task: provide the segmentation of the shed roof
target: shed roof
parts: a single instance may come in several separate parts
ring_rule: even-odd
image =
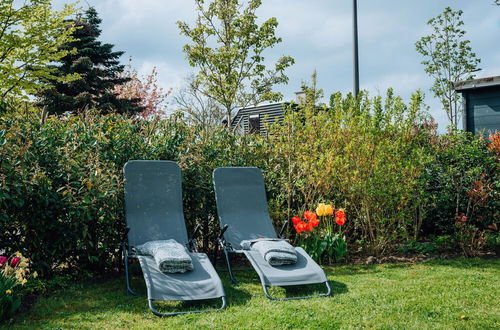
[[[475,89],[487,88],[489,87],[500,86],[500,76],[496,76],[492,77],[488,77],[476,79],[474,79],[463,81],[453,83],[455,91],[460,92],[464,92],[468,90]]]

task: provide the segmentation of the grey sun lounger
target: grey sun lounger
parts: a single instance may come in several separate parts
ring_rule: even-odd
[[[181,173],[179,166],[175,162],[169,161],[154,161],[134,160],[126,163],[124,167],[125,184],[125,206],[127,226],[127,235],[128,240],[124,240],[123,245],[127,294],[137,294],[130,286],[129,260],[134,258],[139,260],[147,288],[148,303],[152,313],[158,316],[171,316],[181,314],[207,312],[212,310],[159,313],[153,305],[153,301],[174,301],[191,300],[222,299],[222,305],[219,310],[225,308],[226,304],[225,294],[219,277],[206,254],[197,253],[195,239],[199,226],[197,226],[189,241],[184,218],[182,202]],[[174,239],[188,248],[194,269],[185,273],[164,274],[159,269],[153,257],[137,255],[134,248],[148,241],[161,240]]]
[[[221,167],[214,170],[213,178],[218,214],[222,229],[218,240],[224,252],[229,273],[233,283],[237,283],[232,270],[229,255],[231,253],[244,253],[260,277],[265,295],[271,300],[284,300],[310,298],[314,296],[293,297],[278,299],[271,296],[268,291],[268,287],[275,286],[286,286],[322,283],[326,285],[327,292],[318,296],[329,296],[332,291],[323,269],[300,247],[295,248],[298,259],[296,264],[279,266],[271,266],[264,259],[259,252],[248,250],[242,250],[240,244],[241,240],[250,240],[260,238],[278,238],[269,215],[263,176],[261,171],[254,167]],[[280,235],[288,222],[284,223]]]

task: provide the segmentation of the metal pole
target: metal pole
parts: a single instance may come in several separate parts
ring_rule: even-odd
[[[354,67],[353,72],[353,78],[354,88],[353,92],[355,97],[357,98],[359,91],[359,74],[358,51],[358,39],[357,16],[357,0],[353,0],[353,63]]]

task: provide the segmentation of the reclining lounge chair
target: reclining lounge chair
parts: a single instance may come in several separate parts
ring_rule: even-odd
[[[125,184],[125,204],[128,240],[123,243],[126,282],[127,294],[137,294],[130,286],[129,259],[138,259],[142,269],[147,289],[149,307],[154,315],[163,317],[181,314],[207,312],[212,310],[174,312],[170,313],[160,313],[154,308],[153,301],[166,301],[202,300],[220,298],[222,302],[221,311],[226,305],[226,300],[221,281],[207,255],[196,251],[195,237],[199,227],[198,225],[189,241],[183,213],[180,167],[173,161],[150,161],[134,160],[126,163],[124,167]],[[194,269],[185,273],[179,273],[165,274],[160,271],[153,257],[138,255],[134,248],[149,241],[174,239],[188,248]]]
[[[269,286],[286,286],[322,283],[326,285],[327,292],[318,296],[327,296],[331,295],[331,289],[324,272],[318,264],[300,247],[295,248],[297,255],[297,263],[291,265],[271,266],[258,252],[250,250],[242,250],[241,241],[262,238],[279,238],[272,224],[268,211],[263,175],[258,168],[250,167],[222,167],[214,170],[213,178],[218,214],[221,225],[221,232],[219,236],[219,243],[223,249],[229,273],[233,284],[237,283],[232,270],[229,255],[231,253],[244,253],[259,276],[266,296],[272,300],[285,300],[311,298],[316,296],[288,297],[280,299],[272,297],[267,290]],[[281,230],[280,237],[286,226],[286,221]]]

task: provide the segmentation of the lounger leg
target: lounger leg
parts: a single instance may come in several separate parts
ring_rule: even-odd
[[[328,281],[327,281],[323,283],[325,284],[327,288],[327,292],[325,293],[314,296],[293,297],[281,298],[275,298],[270,295],[268,291],[268,287],[266,285],[262,284],[264,292],[267,298],[271,300],[279,300],[277,301],[292,300],[305,299],[319,297],[327,297],[331,295],[331,289],[330,285]]]
[[[126,294],[129,295],[138,295],[138,293],[137,293],[131,289],[130,281],[129,264],[129,256],[127,255],[125,255],[124,260],[125,275],[126,283]]]
[[[157,311],[154,307],[153,303],[153,299],[148,299],[149,308],[154,315],[161,317],[166,317],[180,315],[185,314],[198,313],[213,312],[220,311],[226,308],[227,304],[226,296],[222,296],[221,298],[222,300],[222,304],[220,308],[213,310],[190,311],[179,312],[167,313],[161,313]]]
[[[238,282],[235,278],[233,273],[232,270],[230,262],[230,257],[228,252],[227,249],[224,249],[224,252],[226,260],[228,270],[230,277],[230,278],[233,284],[238,284]]]

